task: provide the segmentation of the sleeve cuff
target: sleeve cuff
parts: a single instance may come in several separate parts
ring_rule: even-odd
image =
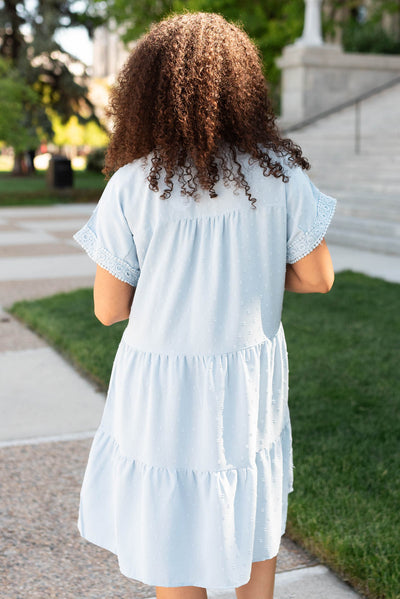
[[[136,287],[140,274],[140,269],[133,267],[123,260],[115,256],[101,246],[97,237],[93,231],[86,225],[73,235],[73,239],[83,248],[91,259],[118,279],[131,285]]]
[[[317,205],[317,214],[315,222],[312,228],[306,232],[301,232],[291,244],[287,246],[287,254],[286,261],[290,264],[294,263],[306,256],[320,244],[326,233],[335,211],[337,200],[320,192]]]

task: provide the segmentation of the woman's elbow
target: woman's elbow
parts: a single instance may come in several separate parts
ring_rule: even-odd
[[[105,326],[110,326],[116,322],[109,313],[105,313],[95,309],[94,313],[99,322]]]
[[[323,279],[321,280],[320,287],[320,293],[328,293],[332,288],[334,281],[334,273],[333,271]]]
[[[118,322],[125,320],[129,318],[129,314],[121,313],[116,313],[108,309],[100,308],[95,306],[94,313],[97,319],[105,326],[110,326]]]
[[[110,326],[115,323],[125,320],[129,318],[130,310],[135,291],[135,287],[118,279],[106,270],[98,265],[93,290],[94,312],[97,319],[105,326]]]
[[[302,279],[300,284],[301,288],[300,292],[309,293],[319,293],[324,294],[328,293],[331,289],[333,285],[334,279],[334,272],[330,273],[322,273],[318,276],[314,276],[307,279]]]

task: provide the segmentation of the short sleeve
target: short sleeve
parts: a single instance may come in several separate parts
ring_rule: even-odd
[[[140,274],[140,268],[134,238],[124,213],[124,194],[118,170],[108,182],[98,203],[88,221],[73,237],[83,248],[91,259],[118,279],[136,287]]]
[[[322,193],[312,182],[302,168],[295,166],[288,171],[289,180],[286,184],[287,232],[287,254],[286,259],[287,263],[294,263],[307,255],[320,244],[326,233],[333,216],[336,205],[336,199]]]

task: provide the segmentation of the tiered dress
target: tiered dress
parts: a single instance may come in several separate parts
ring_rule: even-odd
[[[286,263],[294,263],[312,251],[324,237],[334,211],[336,200],[320,192],[301,169],[283,164],[290,178],[288,183],[262,173],[262,168],[240,155],[242,168],[256,201],[254,209],[243,191],[221,181],[215,186],[219,197],[211,198],[204,192],[198,202],[181,195],[176,179],[171,198],[163,200],[147,186],[149,163],[139,159],[119,169],[108,183],[88,223],[73,236],[95,262],[120,279],[136,287],[129,320],[116,354],[102,418],[93,440],[81,490],[78,529],[83,538],[116,554],[121,572],[128,577],[150,585],[177,587],[189,585],[230,590],[249,581],[252,563],[276,556],[286,524],[288,494],[293,490],[292,438],[288,402],[288,359],[281,319]]]

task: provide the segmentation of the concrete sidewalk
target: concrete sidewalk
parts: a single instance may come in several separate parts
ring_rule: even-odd
[[[155,588],[123,577],[120,573],[115,556],[82,540],[76,527],[79,492],[93,434],[99,423],[104,405],[104,393],[100,392],[54,350],[5,311],[0,311],[0,376],[2,383],[0,391],[0,464],[2,480],[6,482],[2,491],[5,551],[4,572],[5,584],[2,597],[6,599],[55,597],[67,599],[117,597],[155,597]],[[0,208],[0,304],[6,308],[19,299],[32,299],[93,284],[95,266],[70,237],[85,222],[94,208],[94,204],[54,206],[37,208]],[[275,599],[347,599],[361,597],[317,560],[284,536],[278,559]],[[329,245],[336,271],[348,268],[400,282],[400,262],[397,257],[361,252]],[[234,591],[225,592],[209,589],[209,596],[222,599],[235,597]]]
[[[275,580],[274,599],[354,599],[361,597],[352,588],[344,583],[337,577],[326,567],[322,565],[298,568],[287,571],[276,573]],[[208,589],[208,595],[209,599],[236,599],[236,595],[234,590],[228,593],[216,590]]]

